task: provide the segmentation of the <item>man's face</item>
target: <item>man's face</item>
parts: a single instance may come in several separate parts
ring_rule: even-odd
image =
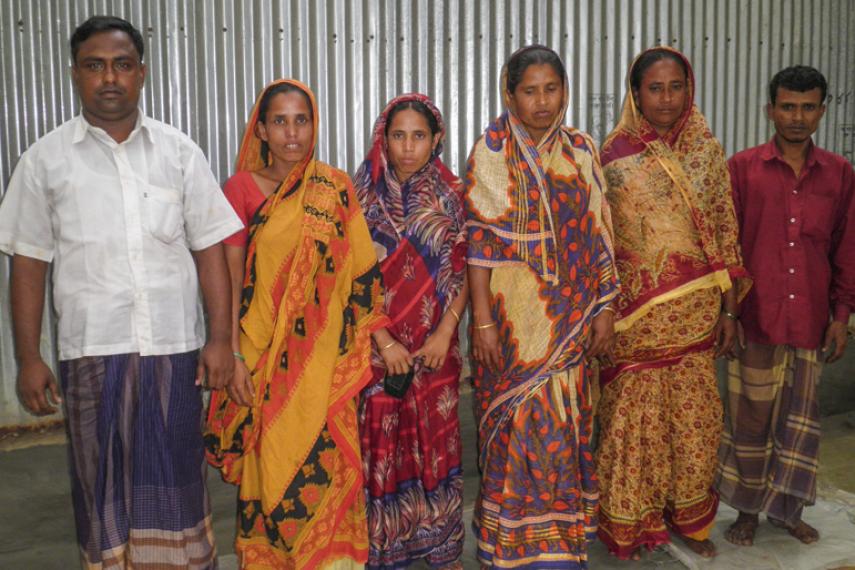
[[[136,112],[146,70],[130,37],[124,32],[117,30],[109,30],[92,35],[80,45],[72,70],[72,76],[82,103],[84,114],[89,121],[98,126],[124,119]]]
[[[793,91],[778,86],[775,103],[767,104],[767,117],[773,121],[778,137],[789,143],[799,143],[807,141],[816,130],[826,108],[822,100],[821,91],[818,87],[805,92]]]

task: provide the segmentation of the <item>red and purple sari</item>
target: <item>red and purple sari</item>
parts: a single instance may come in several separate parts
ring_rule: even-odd
[[[414,380],[402,400],[384,393],[385,363],[375,348],[372,356],[373,380],[363,392],[360,408],[360,425],[367,500],[370,545],[368,568],[399,568],[423,557],[434,568],[459,562],[463,546],[461,445],[457,411],[459,382],[462,363],[456,333],[443,366],[436,370],[427,369],[416,359]],[[420,101],[433,113],[444,136],[444,123],[438,110],[425,95],[409,94],[392,99],[376,121],[371,150],[355,176],[355,187],[376,249],[386,287],[385,310],[391,321],[388,331],[411,353],[421,348],[463,286],[466,251],[460,180],[440,161],[441,144],[425,166],[403,183],[398,180],[386,154],[386,122],[391,109],[404,101]]]

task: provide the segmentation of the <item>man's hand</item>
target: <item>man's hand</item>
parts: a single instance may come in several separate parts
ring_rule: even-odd
[[[201,352],[197,368],[196,381],[196,386],[203,385],[207,379],[207,387],[214,389],[221,389],[231,380],[234,374],[234,357],[230,344],[227,340],[214,340],[207,343]]]
[[[831,363],[836,361],[842,357],[845,351],[847,340],[847,328],[846,323],[836,321],[832,321],[828,326],[825,332],[822,348],[822,352],[827,353],[826,362]],[[833,352],[829,353],[833,348]]]
[[[56,380],[50,369],[42,359],[34,359],[27,361],[21,362],[17,382],[18,393],[22,403],[27,410],[36,415],[48,415],[58,412],[56,407],[62,402]]]

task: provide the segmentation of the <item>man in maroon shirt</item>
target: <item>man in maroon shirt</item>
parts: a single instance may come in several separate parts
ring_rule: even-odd
[[[738,359],[730,363],[728,377],[728,417],[723,435],[716,483],[723,501],[741,511],[737,520],[726,532],[726,539],[738,545],[752,545],[761,511],[773,525],[787,529],[791,535],[807,544],[819,539],[818,531],[801,520],[804,505],[814,504],[820,428],[816,389],[823,361],[837,361],[846,349],[848,316],[855,305],[855,175],[845,158],[816,147],[811,139],[825,111],[828,84],[819,70],[797,65],[777,73],[770,83],[767,113],[777,133],[768,143],[737,153],[729,162],[744,261],[755,282],[740,308],[744,339]]]

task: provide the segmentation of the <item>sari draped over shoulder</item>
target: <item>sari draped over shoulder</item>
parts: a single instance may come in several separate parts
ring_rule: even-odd
[[[370,545],[368,568],[402,568],[422,557],[434,568],[458,562],[463,547],[461,445],[457,405],[462,362],[455,332],[444,364],[439,369],[429,369],[416,360],[413,382],[401,400],[385,393],[382,385],[387,369],[376,347],[372,355],[372,380],[361,396],[360,423],[365,472]],[[412,101],[421,103],[432,113],[444,136],[444,125],[441,114],[428,97],[418,94],[405,94],[390,101],[375,123],[371,150],[355,175],[355,186],[379,260],[386,288],[384,309],[391,321],[387,329],[411,354],[421,348],[463,286],[466,250],[461,181],[440,161],[441,143],[437,146],[427,164],[404,182],[399,181],[387,155],[386,127],[390,112],[396,105]]]
[[[565,76],[563,108],[539,144],[533,141],[506,98],[507,110],[490,125],[471,150],[465,182],[470,265],[491,269],[492,316],[499,330],[501,369],[493,372],[479,365],[474,373],[475,407],[479,432],[479,462],[483,477],[473,522],[480,563],[499,567],[576,568],[586,567],[588,541],[593,538],[596,527],[597,486],[590,446],[591,427],[590,372],[583,359],[583,345],[594,317],[611,303],[619,290],[610,237],[610,219],[597,152],[589,136],[562,124],[569,99]],[[507,70],[503,70],[502,91],[506,94]]]
[[[706,540],[719,502],[711,486],[721,424],[721,407],[713,364],[713,332],[720,315],[722,293],[735,286],[738,299],[745,295],[751,283],[742,264],[729,176],[723,151],[694,102],[694,78],[690,64],[682,54],[664,47],[684,63],[687,74],[685,109],[671,129],[661,137],[637,107],[629,80],[621,120],[603,145],[602,158],[613,219],[616,261],[622,289],[617,299],[615,365],[601,371],[602,396],[599,409],[601,437],[596,459],[601,486],[599,535],[612,552],[625,559],[641,546],[650,548],[669,541],[667,527],[692,539]]]
[[[253,406],[239,407],[222,391],[212,393],[206,436],[209,462],[221,469],[224,479],[239,486],[236,548],[243,568],[317,568],[349,562],[361,565],[367,557],[367,531],[356,411],[357,395],[370,379],[370,332],[386,322],[382,312],[382,279],[364,219],[347,174],[315,160],[313,150],[293,170],[258,211],[251,224],[240,313],[240,344],[255,387]],[[263,166],[255,130],[261,92],[241,145],[238,170],[257,170]],[[310,101],[317,141],[317,107],[309,87],[292,80],[281,80],[266,87],[288,82],[304,92]]]

